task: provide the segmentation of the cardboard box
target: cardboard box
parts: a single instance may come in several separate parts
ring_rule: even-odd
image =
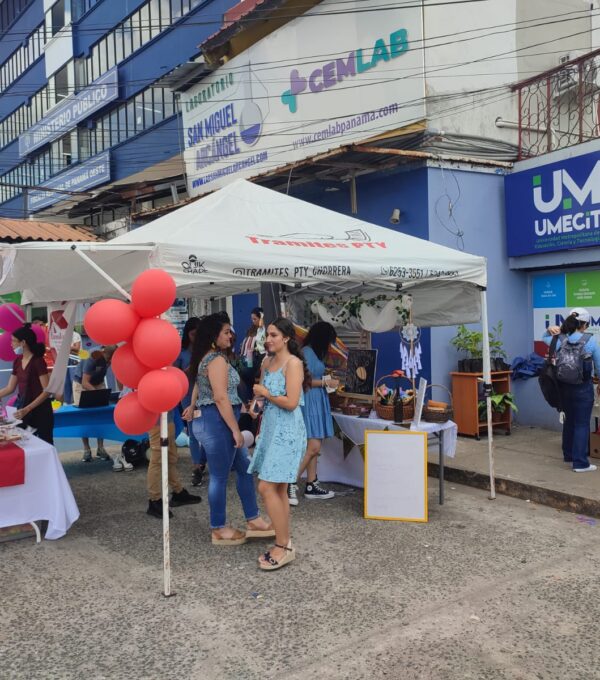
[[[600,434],[593,432],[590,435],[590,457],[596,458],[600,458]]]

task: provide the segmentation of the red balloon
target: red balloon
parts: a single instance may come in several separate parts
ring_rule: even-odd
[[[181,383],[176,373],[161,369],[148,372],[139,382],[138,393],[139,402],[143,407],[149,411],[159,413],[168,411],[175,407],[181,400]]]
[[[162,269],[151,269],[145,271],[136,278],[132,288],[132,301],[137,313],[143,318],[154,317],[160,315],[172,306],[176,296],[176,285],[174,279]]]
[[[136,392],[132,392],[120,399],[116,405],[114,412],[114,422],[119,429],[126,434],[133,435],[140,435],[146,433],[157,424],[159,414],[150,412],[139,403],[138,395]]]
[[[124,385],[133,388],[137,388],[141,378],[152,369],[140,362],[137,358],[130,342],[118,347],[112,357],[111,364],[113,372],[118,381]]]
[[[139,361],[152,368],[156,369],[171,365],[179,355],[181,348],[181,341],[178,333],[174,326],[167,321],[161,319],[151,318],[141,320],[134,333],[132,340],[133,349]]]
[[[84,327],[89,336],[96,342],[103,345],[115,344],[128,340],[134,332],[139,321],[139,317],[134,310],[133,306],[116,299],[105,299],[93,304],[84,317]]]
[[[46,345],[46,333],[45,329],[41,326],[37,324],[32,324],[31,329],[34,333],[36,337],[38,343]]]
[[[187,395],[190,385],[190,383],[187,374],[182,370],[174,366],[170,366],[164,369],[167,372],[172,374],[176,376],[179,381],[181,386],[182,393],[181,400]]]
[[[12,348],[12,334],[8,332],[4,332],[0,337],[0,359],[4,361],[14,361],[17,357]]]
[[[11,333],[18,328],[22,327],[25,322],[25,314],[21,307],[15,303],[8,303],[0,305],[0,328]]]

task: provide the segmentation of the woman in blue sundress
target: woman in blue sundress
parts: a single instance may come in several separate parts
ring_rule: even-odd
[[[253,458],[248,471],[257,473],[259,478],[259,489],[275,531],[275,546],[259,558],[259,567],[264,570],[276,570],[295,559],[295,551],[291,544],[289,516],[289,506],[287,494],[288,484],[295,481],[300,463],[306,448],[306,430],[301,410],[304,391],[309,388],[311,379],[296,341],[293,324],[285,318],[279,318],[267,327],[266,348],[271,356],[263,362],[260,384],[254,386],[255,398],[265,399],[265,407],[259,435]]]
[[[308,439],[307,448],[298,472],[298,481],[306,469],[307,474],[304,498],[323,500],[333,498],[335,493],[321,486],[317,477],[317,461],[323,439],[333,437],[334,433],[330,405],[326,387],[337,387],[338,382],[325,373],[324,361],[330,346],[337,338],[337,333],[331,324],[321,321],[311,326],[303,344],[303,355],[311,376],[311,387],[305,395],[305,403],[302,409]],[[288,486],[288,501],[290,505],[298,505],[297,491],[298,485],[294,483]]]

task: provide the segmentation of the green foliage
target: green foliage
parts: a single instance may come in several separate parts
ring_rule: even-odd
[[[492,411],[499,413],[505,413],[506,409],[509,408],[516,413],[518,412],[518,408],[514,400],[514,396],[510,391],[502,394],[492,394],[490,398],[491,400]],[[482,400],[478,402],[478,411],[480,419],[484,419],[486,415],[486,400]]]
[[[483,333],[479,331],[472,331],[466,328],[465,324],[460,324],[457,329],[457,334],[451,341],[451,343],[457,350],[466,354],[468,358],[482,358],[482,345]]]
[[[378,307],[380,303],[385,303],[391,301],[396,301],[395,309],[403,324],[408,322],[409,318],[409,310],[402,305],[402,300],[396,296],[390,296],[382,294],[371,297],[364,297],[359,294],[349,298],[341,296],[321,297],[316,300],[325,307],[330,314],[335,314],[334,319],[335,324],[344,324],[352,318],[361,321],[360,311],[362,306],[371,307]]]
[[[482,331],[469,330],[463,323],[457,327],[457,335],[450,342],[458,351],[466,354],[467,358],[478,359],[482,357],[483,335]],[[501,319],[498,323],[489,333],[490,356],[506,359],[507,355],[503,347],[501,337],[503,325]]]

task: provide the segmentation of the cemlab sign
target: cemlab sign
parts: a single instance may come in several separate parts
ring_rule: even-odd
[[[600,152],[594,152],[545,163],[543,158],[532,159],[516,166],[528,166],[505,177],[505,191],[507,234],[507,251],[509,256],[518,256],[570,249],[600,246]]]

